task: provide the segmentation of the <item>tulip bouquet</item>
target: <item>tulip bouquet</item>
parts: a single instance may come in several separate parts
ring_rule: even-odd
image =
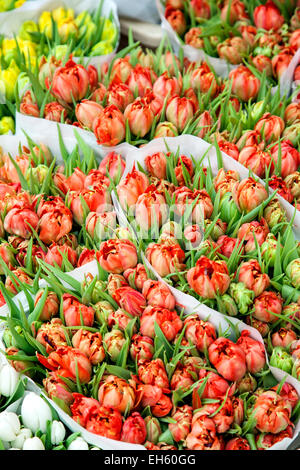
[[[14,389],[19,390],[20,397],[16,402],[15,398],[16,392],[11,396],[7,406],[2,407],[3,411],[0,412],[0,450],[89,450],[89,445],[80,435],[80,433],[71,433],[59,419],[58,415],[45,399],[34,393],[26,391],[18,373],[10,365],[6,364],[0,370],[0,386],[6,394],[12,393]],[[100,450],[94,447],[90,450]],[[23,390],[20,393],[20,384]],[[5,380],[9,380],[8,384]],[[13,403],[10,402],[14,399]]]
[[[16,369],[28,374],[38,383],[42,384],[49,397],[71,415],[74,421],[90,432],[111,440],[143,445],[148,450],[175,450],[179,449],[200,450],[235,450],[268,449],[283,439],[293,437],[293,429],[299,413],[299,391],[284,377],[279,384],[269,371],[262,342],[252,337],[249,329],[225,327],[223,331],[215,318],[215,323],[196,314],[185,315],[165,283],[151,279],[147,270],[139,261],[135,245],[127,240],[102,242],[98,253],[99,275],[94,277],[88,274],[82,283],[52,267],[43,263],[48,275],[48,285],[32,299],[27,316],[10,303],[6,330],[3,337],[6,347],[6,357]],[[40,315],[51,305],[54,295],[58,301],[57,309],[47,320]]]
[[[2,153],[0,169],[0,190],[1,194],[0,221],[0,247],[1,259],[0,276],[4,276],[5,286],[12,295],[25,288],[24,284],[30,285],[38,281],[39,273],[38,258],[54,266],[58,266],[65,271],[70,271],[85,264],[95,258],[94,244],[118,234],[116,215],[111,203],[110,190],[119,180],[126,164],[121,156],[113,152],[108,154],[99,165],[93,153],[78,136],[78,144],[72,152],[68,153],[60,136],[61,148],[64,166],[57,164],[49,149],[43,144],[37,145],[28,137],[28,146],[19,147],[19,154],[13,159],[10,154]],[[79,144],[83,152],[83,157],[79,155]],[[5,303],[1,289],[1,304]]]
[[[274,346],[289,347],[294,340],[294,346],[299,338],[299,327],[298,318],[300,302],[299,266],[300,258],[299,244],[292,229],[293,218],[289,223],[275,192],[268,194],[268,190],[252,176],[242,180],[236,170],[225,170],[220,153],[218,157],[219,171],[211,156],[182,155],[179,148],[175,151],[148,153],[147,147],[133,156],[133,169],[128,165],[126,172],[116,189],[118,200],[136,234],[147,260],[157,274],[171,286],[191,296],[187,302],[197,305],[191,297],[226,315],[239,318],[258,330],[265,339],[271,357]],[[204,157],[208,165],[204,166]]]
[[[185,51],[186,56],[194,60],[207,54],[221,72],[226,73],[225,63],[229,64],[227,70],[247,60],[260,72],[264,71],[269,76],[273,78],[275,82],[279,81],[292,59],[299,46],[299,8],[296,0],[290,0],[286,2],[269,0],[253,2],[246,0],[226,0],[218,2],[209,2],[205,0],[158,0],[158,5],[164,25],[177,48],[182,45]]]

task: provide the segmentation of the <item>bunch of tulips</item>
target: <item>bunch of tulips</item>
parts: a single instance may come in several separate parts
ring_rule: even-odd
[[[275,192],[269,195],[266,188],[252,176],[242,180],[235,170],[224,170],[223,162],[219,160],[219,171],[214,176],[210,166],[204,167],[200,159],[180,154],[179,147],[177,152],[158,152],[146,156],[143,161],[145,169],[133,167],[120,182],[116,189],[118,199],[138,237],[147,259],[157,274],[172,286],[226,315],[239,318],[259,331],[265,340],[272,364],[289,372],[299,379],[299,355],[297,349],[299,344],[300,294],[300,245],[292,231],[292,222],[288,221]],[[284,357],[291,350],[295,362],[289,357],[290,368],[282,367]]]
[[[3,338],[6,348],[6,357],[17,371],[27,374],[43,387],[50,398],[71,414],[74,420],[89,431],[103,437],[141,445],[150,450],[174,450],[178,449],[201,450],[236,450],[267,449],[286,437],[292,437],[294,422],[298,419],[299,399],[296,389],[284,379],[279,384],[269,371],[263,344],[252,338],[247,328],[230,339],[230,328],[218,329],[208,320],[201,319],[197,314],[185,315],[166,285],[149,277],[147,270],[140,262],[135,245],[129,240],[109,240],[102,243],[97,253],[99,276],[87,274],[82,283],[44,262],[40,262],[47,273],[47,286],[32,292],[27,319],[14,303],[10,303],[10,312]]]
[[[299,197],[299,173],[300,155],[298,151],[299,139],[299,104],[280,97],[279,88],[273,96],[264,76],[260,79],[253,73],[253,69],[242,65],[230,72],[228,80],[219,79],[208,64],[204,62],[196,64],[175,56],[162,44],[155,54],[149,51],[145,53],[137,46],[133,44],[123,51],[109,66],[105,65],[99,73],[92,65],[86,69],[70,60],[64,65],[53,60],[43,65],[39,72],[40,84],[27,82],[27,86],[23,86],[19,106],[20,113],[71,124],[94,133],[99,144],[106,146],[115,146],[125,140],[133,145],[141,145],[159,137],[172,137],[181,134],[192,134],[213,143],[217,141],[221,150],[251,170],[259,177],[265,178],[271,188],[276,189],[288,202],[297,206]],[[130,55],[126,54],[131,49]]]
[[[112,207],[110,195],[111,187],[118,182],[124,170],[125,164],[121,156],[112,152],[107,155],[99,165],[90,149],[81,144],[85,150],[85,158],[80,157],[78,145],[70,155],[63,145],[64,165],[58,165],[46,145],[35,145],[28,137],[28,147],[24,146],[20,148],[20,152],[14,160],[9,154],[2,153],[0,161],[0,192],[1,196],[0,211],[0,249],[1,259],[0,274],[8,291],[13,295],[22,289],[23,284],[32,284],[39,269],[38,260],[42,259],[49,264],[58,266],[65,271],[70,271],[87,263],[94,258],[94,250],[86,249],[91,240],[93,249],[98,241],[118,235],[116,213]],[[5,303],[1,289],[1,304]]]
[[[226,60],[230,64],[236,65],[241,64],[245,60],[249,61],[258,71],[263,72],[276,81],[278,81],[288,66],[300,44],[299,2],[292,0],[276,2],[271,1],[226,0],[218,2],[210,2],[206,0],[165,0],[165,17],[177,35],[181,43],[203,51],[210,56]]]
[[[91,57],[108,55],[112,53],[116,47],[119,37],[118,28],[112,13],[107,17],[102,16],[103,0],[93,14],[83,10],[79,15],[75,15],[74,9],[57,8],[52,11],[44,11],[37,21],[25,21],[17,34],[13,37],[0,36],[0,95],[2,92],[8,101],[14,102],[14,87],[21,72],[23,63],[28,67],[42,67],[48,57],[54,56],[58,61],[72,54],[77,57]]]

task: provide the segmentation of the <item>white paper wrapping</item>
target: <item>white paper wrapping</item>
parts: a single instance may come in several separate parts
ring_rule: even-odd
[[[116,6],[117,4],[119,16],[127,17],[138,20],[151,23],[159,23],[159,15],[154,0],[142,0],[144,1],[136,0],[115,0]]]
[[[11,11],[0,13],[0,34],[10,37],[18,34],[20,28],[25,21],[38,21],[39,18],[43,11],[51,11],[61,6],[74,9],[76,15],[85,10],[89,11],[91,13],[95,11],[100,3],[96,0],[37,0],[35,1],[27,1],[19,8]],[[102,15],[107,18],[112,11],[119,37],[120,27],[116,6],[113,0],[105,0],[103,4]],[[118,46],[118,41],[115,50],[110,54],[99,56],[83,58],[83,64],[88,63],[95,66],[100,66],[106,62],[110,62],[114,56]],[[74,60],[79,60],[81,59],[74,58]]]
[[[71,125],[58,123],[56,122],[21,114],[22,113],[16,112],[16,136],[23,139],[24,135],[24,131],[37,143],[41,142],[48,146],[51,151],[55,156],[60,154],[57,128],[59,125],[64,143],[68,151],[72,151],[77,142],[74,136],[74,131],[75,129],[78,133],[93,150],[97,156],[104,156],[113,151],[121,154],[126,159],[128,154],[129,154],[136,148],[125,142],[114,147],[107,147],[99,145],[95,136],[92,132],[75,127]]]

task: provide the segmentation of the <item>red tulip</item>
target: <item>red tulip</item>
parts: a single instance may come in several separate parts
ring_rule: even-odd
[[[131,241],[127,240],[122,240],[117,239],[113,240],[109,240],[100,244],[99,250],[96,254],[98,260],[102,268],[109,272],[116,274],[120,274],[130,268],[134,268],[137,264],[137,251],[135,245]]]
[[[181,10],[172,8],[173,7],[168,6],[165,11],[165,17],[177,34],[181,35],[185,32],[186,28],[186,22],[184,14]]]
[[[45,83],[48,89],[51,87],[51,92],[56,98],[64,103],[72,104],[73,100],[78,101],[82,100],[87,94],[89,86],[89,72],[81,65],[77,64],[70,59],[65,66],[59,67],[56,69],[50,85],[50,80],[46,78]]]
[[[232,25],[238,21],[245,20],[249,18],[245,10],[245,6],[243,2],[239,0],[234,0],[231,2],[228,1],[230,0],[226,0],[223,5],[221,11],[221,18],[223,22],[227,21],[227,17],[228,19],[230,24]]]
[[[256,422],[256,428],[262,432],[276,434],[284,430],[289,426],[292,409],[291,404],[274,391],[270,390],[262,393],[257,399],[253,409]]]
[[[158,97],[164,101],[167,96],[170,98],[175,95],[180,95],[182,88],[182,78],[180,75],[179,78],[169,76],[168,72],[165,72],[157,78],[153,85],[153,93]]]
[[[246,285],[247,289],[253,290],[255,297],[257,297],[269,286],[270,282],[269,275],[261,273],[261,268],[257,260],[252,259],[247,262],[242,263],[240,267],[239,276],[238,280]]]
[[[288,68],[293,58],[295,52],[294,51],[292,47],[285,47],[276,55],[272,58],[272,65],[273,75],[279,80],[286,71]]]
[[[187,280],[191,288],[200,296],[204,298],[215,298],[216,294],[223,295],[228,289],[230,282],[230,278],[226,263],[223,261],[213,261],[204,256],[201,256],[196,263],[195,267],[190,269],[187,274]]]
[[[141,381],[142,382],[147,385],[154,385],[163,389],[169,389],[169,380],[165,368],[163,361],[159,358],[154,360],[148,361],[147,360],[141,361],[138,367],[138,376]]]
[[[300,163],[300,154],[297,149],[293,147],[292,143],[288,140],[281,141],[279,148],[279,144],[272,146],[271,151],[271,156],[277,164],[279,153],[279,149],[281,146],[281,178],[285,178],[289,175],[297,170]]]
[[[68,116],[68,112],[66,108],[65,108],[60,104],[55,101],[45,105],[44,112],[44,119],[61,123],[62,121],[64,122],[66,121]]]
[[[241,379],[245,375],[246,371],[246,356],[242,348],[237,345],[230,340],[224,337],[220,337],[211,344],[208,349],[209,359],[210,361],[220,374],[222,376],[227,380],[232,381],[236,381]]]
[[[280,346],[278,347],[287,348],[293,341],[297,340],[297,336],[295,332],[291,330],[284,328],[280,328],[279,330],[272,334],[272,346],[275,347]]]
[[[276,5],[270,0],[268,0],[265,5],[261,5],[255,8],[253,15],[254,17],[254,22],[257,28],[268,30],[279,30],[285,21],[283,16],[280,13],[280,11]]]
[[[129,127],[132,134],[141,138],[145,136],[150,130],[152,126],[154,119],[154,114],[146,100],[140,97],[138,97],[130,104],[126,108],[124,114],[125,120],[128,120]]]
[[[200,352],[204,352],[216,339],[216,334],[214,326],[211,323],[201,320],[198,315],[194,314],[195,315],[190,315],[185,319],[184,324],[186,326],[185,333],[185,338],[190,342],[195,345]]]
[[[39,317],[40,322],[41,321],[46,321],[48,322],[54,316],[58,314],[60,302],[55,292],[49,291],[46,298],[42,311]],[[35,296],[34,304],[35,308],[36,306],[40,300],[44,292],[44,289],[40,289]]]
[[[70,374],[72,376],[72,380],[76,381],[77,374],[81,383],[87,383],[91,380],[92,367],[90,362],[82,352],[76,349],[75,349],[68,346],[64,347],[58,347],[55,351],[51,352],[47,358],[38,353],[36,354],[38,359],[40,363],[50,370],[55,371],[67,370]]]
[[[117,410],[123,414],[127,408],[128,412],[133,408],[135,401],[135,387],[129,383],[125,380],[113,375],[108,375],[100,385],[98,392],[98,399],[100,404],[104,406],[112,408]]]
[[[180,318],[175,311],[168,310],[167,308],[158,307],[154,307],[148,306],[144,311],[140,319],[140,330],[142,334],[152,338],[156,337],[155,330],[155,321],[161,329],[168,341],[172,341],[176,336],[179,331],[181,331],[183,324]]]
[[[77,105],[75,111],[76,117],[81,126],[93,130],[93,124],[95,120],[99,115],[103,109],[101,105],[94,101],[89,100],[85,99],[87,100],[83,100],[78,104]]]
[[[98,169],[103,175],[103,176],[107,176],[107,172],[108,173],[110,177],[116,184],[120,181],[117,180],[123,175],[126,165],[125,161],[124,160],[121,155],[114,152],[109,152],[111,153],[107,154],[101,162]]]
[[[229,80],[232,80],[232,87],[231,89],[233,94],[237,95],[242,101],[247,101],[252,98],[255,99],[259,91],[260,85],[260,80],[255,76],[251,72],[247,67],[241,65],[229,73]]]
[[[64,262],[63,255],[64,254],[67,258],[70,263],[75,267],[77,262],[77,252],[67,245],[60,245],[53,243],[49,248],[45,257],[45,262],[53,266],[57,265],[61,268]]]
[[[230,63],[236,65],[242,63],[244,55],[246,55],[249,47],[245,40],[241,37],[235,36],[225,40],[221,43],[217,45],[217,51],[221,59],[225,59]]]
[[[123,113],[127,106],[134,101],[134,95],[132,91],[129,86],[122,83],[114,83],[114,82],[109,85],[107,96],[107,104],[116,106]]]
[[[263,139],[267,142],[273,142],[277,141],[280,137],[285,127],[283,119],[276,115],[272,115],[269,113],[265,113],[259,120],[253,129],[261,133]]]
[[[162,278],[169,274],[178,271],[182,271],[185,267],[184,261],[185,259],[185,254],[180,245],[172,241],[168,242],[166,241],[163,243],[150,243],[146,251],[146,256],[148,260],[153,267]]]
[[[95,333],[82,329],[81,329],[76,332],[72,338],[72,343],[75,348],[79,350],[88,358],[92,365],[96,365],[102,362],[105,358],[105,352],[102,343],[102,338],[101,334],[97,332]]]
[[[157,152],[157,153],[150,155],[148,155],[145,159],[145,164],[148,171],[151,175],[152,176],[161,179],[166,179],[166,168],[167,162],[165,154],[162,152]]]
[[[117,289],[112,295],[114,299],[118,304],[122,308],[131,315],[136,316],[141,316],[145,310],[146,304],[146,300],[142,294],[129,286],[125,286]]]
[[[239,184],[234,187],[233,192],[233,196],[236,203],[239,209],[244,212],[251,212],[255,208],[260,205],[263,201],[267,199],[268,194],[264,186],[253,178],[249,177],[249,178],[242,180]]]
[[[103,109],[99,115],[93,123],[93,130],[99,144],[106,146],[113,146],[117,145],[123,141],[125,137],[125,119],[121,111],[114,105],[110,105]]]
[[[67,327],[68,326],[79,326],[83,325],[88,326],[92,326],[94,322],[94,309],[85,305],[81,303],[73,296],[69,294],[63,294],[62,298],[63,304],[63,312]]]
[[[176,423],[170,423],[168,426],[173,438],[177,442],[184,441],[189,433],[191,428],[192,416],[192,407],[187,405],[183,405],[183,406],[175,408],[170,418],[175,419]]]
[[[241,335],[236,344],[242,348],[245,354],[246,358],[247,369],[250,373],[255,374],[261,370],[265,366],[266,362],[265,351],[263,344],[258,341],[254,340],[250,337],[250,331],[244,330]]]
[[[189,121],[193,119],[194,113],[193,105],[189,99],[184,97],[180,98],[181,97],[177,95],[173,95],[170,99],[167,104],[166,111],[166,116],[168,120],[175,125],[180,132],[182,132],[186,126]]]
[[[137,201],[139,196],[145,192],[149,185],[149,180],[145,174],[135,169],[135,166],[132,171],[125,176],[124,180],[123,178],[117,187],[117,192],[121,206],[125,209],[135,205]]]
[[[36,340],[40,343],[45,347],[48,354],[53,351],[61,347],[67,346],[66,338],[66,334],[63,325],[62,321],[58,318],[54,318],[46,323],[44,323],[38,330],[36,336]]]
[[[247,146],[243,147],[243,148],[239,154],[238,159],[239,163],[243,164],[247,168],[252,170],[256,175],[260,177],[264,177],[266,172],[268,168],[272,168],[274,167],[270,153],[267,152],[260,149],[258,145],[256,146]]]
[[[283,299],[279,295],[274,292],[266,291],[257,296],[254,302],[254,309],[253,316],[257,319],[264,322],[272,323],[277,322],[278,318],[277,314],[280,315],[282,311],[283,303]],[[274,311],[274,315],[272,314]]]
[[[176,302],[174,297],[169,289],[166,285],[159,281],[148,279],[143,283],[143,287],[142,292],[146,300],[148,305],[155,307],[162,307],[170,310],[174,310]]]
[[[135,268],[130,268],[125,270],[123,274],[123,275],[126,280],[133,289],[136,289],[142,292],[144,283],[148,280],[148,276],[144,265],[139,263]],[[143,293],[144,297],[146,296]]]
[[[4,228],[7,233],[19,236],[26,239],[30,238],[32,233],[31,228],[36,230],[38,225],[39,219],[37,214],[28,208],[21,209],[17,208],[13,208],[13,209],[9,211],[4,219]]]
[[[33,94],[30,90],[27,90],[24,95],[21,101],[20,106],[20,113],[22,114],[29,115],[35,117],[40,117],[40,111],[35,98]]]
[[[246,451],[251,450],[250,446],[247,440],[248,439],[246,439],[242,437],[235,437],[228,441],[226,445],[225,450],[231,450]]]
[[[126,419],[123,425],[121,437],[121,441],[127,442],[135,444],[142,444],[145,442],[147,434],[146,425],[144,420],[138,412],[134,412],[133,414]]]
[[[46,392],[50,399],[54,400],[57,399],[62,400],[68,406],[72,404],[74,400],[73,394],[66,384],[60,376],[60,373],[56,372],[50,372],[47,378],[43,379],[43,385]]]
[[[152,339],[147,336],[143,336],[140,334],[136,334],[131,337],[130,355],[133,361],[137,361],[137,363],[144,360],[150,361],[154,354],[154,343]]]

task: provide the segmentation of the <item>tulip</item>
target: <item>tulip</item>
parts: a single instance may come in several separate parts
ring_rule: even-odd
[[[89,447],[87,443],[82,437],[78,436],[70,443],[67,449],[67,450],[74,451],[80,451],[89,450]]]
[[[213,206],[212,201],[209,195],[206,190],[190,190],[185,185],[175,190],[175,200],[176,214],[182,217],[186,211],[187,204],[192,204],[196,199],[196,203],[194,206],[191,217],[193,222],[199,224],[203,222],[203,218],[206,219],[211,217],[213,210]]]
[[[78,326],[82,325],[88,326],[92,326],[94,322],[94,310],[92,307],[88,307],[79,302],[75,297],[69,294],[63,294],[62,298],[63,304],[63,313],[67,326]]]
[[[43,443],[41,439],[37,437],[33,437],[25,440],[22,451],[23,450],[29,450],[40,451],[45,450],[44,444]]]
[[[245,251],[247,253],[254,251],[256,248],[256,241],[260,247],[266,239],[269,232],[269,229],[265,220],[262,218],[260,222],[255,221],[248,223],[243,224],[240,228],[237,235],[239,240],[243,242]]]
[[[31,391],[23,400],[21,408],[21,415],[23,424],[28,428],[35,434],[39,429],[44,433],[46,432],[47,420],[52,421],[52,415],[51,410],[48,404],[40,397]],[[31,411],[34,410],[34,413]]]
[[[94,122],[100,114],[103,109],[103,107],[99,104],[94,101],[89,100],[85,99],[80,102],[76,107],[75,111],[76,117],[81,126],[90,129],[88,130],[93,130],[93,124]]]
[[[251,450],[250,446],[247,440],[248,439],[246,439],[242,437],[236,437],[229,440],[226,445],[225,450],[230,450],[247,451]]]
[[[123,425],[121,437],[121,441],[127,442],[135,444],[142,444],[145,442],[147,434],[146,425],[144,420],[138,412],[134,412],[133,414],[126,419]]]
[[[232,2],[229,2],[229,0],[226,0],[223,5],[221,11],[221,18],[223,22],[227,21],[232,25],[238,21],[247,20],[248,16],[245,10],[245,6],[242,1],[236,0],[232,0]]]
[[[200,66],[195,68],[191,73],[190,80],[190,84],[195,93],[199,92],[203,93],[210,93],[210,96],[213,97],[217,94],[218,90],[218,84],[216,80],[215,76],[207,64],[204,63]]]
[[[130,268],[125,270],[123,274],[124,277],[131,287],[140,291],[142,291],[144,283],[148,280],[148,276],[145,268],[144,265],[139,263],[135,268]],[[146,296],[143,293],[144,297]]]
[[[276,30],[280,29],[284,22],[284,17],[280,14],[280,10],[277,7],[272,0],[268,0],[265,5],[261,5],[255,8],[253,15],[255,24],[257,28],[261,28],[267,30]]]
[[[221,375],[226,379],[232,381],[236,381],[241,379],[245,375],[246,371],[246,356],[242,348],[235,344],[231,340],[224,338],[220,337],[211,344],[208,349],[209,359],[210,361]]]
[[[128,412],[133,408],[135,401],[135,388],[124,380],[113,375],[109,375],[103,382],[100,386],[98,392],[98,400],[100,404],[106,407],[110,407],[117,410],[123,414],[127,408]]]
[[[239,311],[242,315],[247,313],[250,306],[252,305],[254,297],[254,294],[252,290],[247,289],[243,283],[231,283],[230,285],[229,292],[232,297],[236,303]]]
[[[217,50],[219,55],[221,59],[225,59],[232,64],[240,64],[242,61],[244,56],[247,52],[249,46],[244,39],[240,37],[234,36],[233,38],[229,38],[224,41],[217,46]]]
[[[267,274],[263,274],[260,267],[259,263],[255,260],[249,260],[249,262],[245,262],[241,264],[239,274],[238,281],[244,283],[246,287],[254,292],[254,296],[257,297],[269,286],[270,282],[269,276]]]
[[[264,186],[260,183],[250,177],[240,182],[235,188],[233,195],[235,201],[240,210],[246,212],[250,212],[264,201],[268,196],[267,192]]]
[[[23,97],[21,102],[20,105],[20,113],[23,114],[35,117],[40,117],[40,111],[35,98],[31,90],[27,90]]]
[[[44,110],[44,119],[57,122],[59,123],[64,122],[66,121],[68,116],[68,112],[66,108],[60,104],[56,102],[52,102],[47,104],[46,103]]]
[[[89,75],[87,70],[81,65],[75,63],[71,60],[69,60],[64,67],[59,67],[55,70],[52,81],[51,93],[59,100],[63,103],[72,104],[73,100],[80,101],[86,96],[89,86]],[[47,88],[50,89],[50,81],[46,77],[45,83]]]
[[[58,445],[63,442],[65,438],[66,432],[65,428],[62,422],[54,420],[51,424],[51,443],[53,446]]]
[[[39,317],[40,322],[41,321],[49,321],[54,316],[58,313],[60,304],[57,295],[53,292],[49,291],[47,295],[42,311]],[[40,289],[37,293],[35,299],[34,306],[36,307],[42,296],[44,292],[44,289]]]
[[[280,328],[279,330],[272,334],[272,345],[275,349],[275,347],[287,348],[292,342],[297,340],[297,336],[295,332],[286,328]]]
[[[290,419],[292,408],[289,402],[273,391],[270,390],[263,393],[258,397],[254,406],[254,410],[256,422],[256,428],[262,432],[270,432],[273,434],[277,434],[287,428],[290,423]]]
[[[119,330],[112,330],[112,331],[105,334],[103,340],[106,346],[107,351],[110,357],[113,362],[116,362],[124,345],[126,341],[123,333]]]
[[[30,238],[31,234],[31,230],[30,225],[34,230],[37,228],[39,220],[37,214],[28,208],[22,209],[15,208],[10,210],[6,216],[4,220],[4,228],[7,233],[19,236],[23,238]]]
[[[235,160],[239,160],[239,152],[238,147],[234,144],[230,142],[228,142],[224,140],[220,140],[218,143],[218,146],[220,150],[221,151],[233,158]]]
[[[277,225],[286,221],[286,217],[285,212],[282,207],[278,200],[278,199],[275,198],[268,204],[264,210],[264,211],[263,215],[268,225],[271,230]]]
[[[184,261],[185,259],[185,254],[180,245],[172,241],[168,242],[166,241],[160,244],[150,243],[146,251],[146,257],[150,263],[156,271],[161,277],[165,277],[169,274],[182,271],[185,267]]]
[[[134,94],[139,97],[143,98],[146,93],[148,89],[152,89],[152,76],[154,76],[153,70],[146,67],[143,67],[138,63],[132,71],[127,81],[127,83],[129,88],[132,93],[132,98]]]
[[[114,105],[110,105],[100,112],[100,113],[93,123],[93,130],[99,144],[106,146],[113,146],[117,145],[122,142],[125,137],[125,119],[123,115],[119,109]]]
[[[148,171],[151,175],[151,176],[155,177],[159,179],[166,179],[166,170],[167,160],[165,154],[162,152],[157,152],[157,153],[150,155],[148,155],[145,159],[145,164]]]
[[[222,198],[227,193],[232,191],[236,185],[236,184],[240,179],[239,175],[236,171],[230,170],[226,172],[223,168],[221,168],[214,179],[214,185],[216,192],[220,192],[220,197]]]
[[[265,113],[259,120],[255,126],[254,130],[259,132],[267,143],[268,142],[277,141],[280,137],[285,127],[283,119],[278,116],[272,115],[269,113]]]
[[[103,240],[110,238],[112,233],[116,226],[116,212],[106,212],[102,214],[98,214],[97,212],[90,212],[85,221],[85,225],[87,233],[97,242],[101,242]]]
[[[171,417],[177,422],[169,424],[169,429],[172,435],[175,442],[179,442],[185,440],[190,431],[191,427],[192,417],[192,407],[188,406],[189,405],[184,405],[184,406],[176,408],[172,413]]]
[[[232,87],[231,89],[233,94],[237,95],[242,101],[249,101],[250,98],[255,99],[259,91],[260,85],[260,80],[255,76],[251,72],[247,67],[241,65],[229,73],[229,80],[232,80]]]
[[[172,8],[173,7],[168,6],[165,11],[165,15],[166,19],[177,34],[180,35],[184,34],[184,33],[186,29],[186,22],[184,14],[181,10]]]
[[[149,305],[144,311],[140,319],[140,330],[143,335],[153,338],[156,336],[155,331],[155,324],[156,322],[161,329],[168,341],[172,341],[176,336],[178,332],[182,329],[182,322],[180,318],[175,311],[168,310],[167,308],[157,307],[152,307]]]
[[[175,125],[170,122],[160,122],[156,128],[154,135],[154,139],[162,137],[174,137],[178,136],[178,131]]]
[[[100,333],[96,332],[95,334],[83,329],[79,329],[74,335],[72,339],[72,343],[74,347],[80,351],[88,358],[92,365],[96,365],[100,363],[104,360],[105,356],[105,352],[102,343],[102,337]]]
[[[265,55],[261,54],[254,56],[252,60],[252,61],[257,70],[262,73],[265,72],[267,77],[272,77],[273,73],[272,62],[270,58]]]
[[[226,264],[224,261],[212,261],[202,255],[198,260],[195,267],[190,269],[187,274],[187,280],[191,288],[200,296],[204,298],[214,298],[218,292],[221,295],[227,291],[230,283],[230,278]]]
[[[174,297],[166,285],[158,281],[154,281],[150,279],[143,282],[143,288],[142,293],[146,300],[148,305],[155,307],[162,307],[171,310],[175,309],[175,304],[176,302]]]
[[[130,355],[133,361],[137,361],[137,363],[144,360],[148,361],[152,359],[154,352],[154,343],[152,339],[147,336],[143,336],[140,334],[136,334],[131,337]]]
[[[162,194],[158,193],[153,185],[151,185],[146,189],[145,193],[139,196],[136,203],[135,210],[135,217],[137,226],[142,232],[150,230],[153,225],[156,224],[160,227],[166,220],[168,214],[168,210],[165,198]]]
[[[237,247],[239,248],[239,253],[243,254],[244,250],[244,248],[241,243],[239,239],[241,237],[235,238],[231,238],[225,235],[221,235],[217,240],[217,243],[220,247],[219,251],[220,253],[228,258],[230,258],[231,255],[234,249]]]
[[[85,355],[78,350],[70,347],[69,345],[65,347],[58,347],[55,351],[51,352],[47,358],[38,353],[36,355],[42,365],[49,369],[53,371],[59,371],[61,370],[67,373],[69,377],[75,380],[77,376],[81,383],[89,383],[91,376],[91,371],[92,367],[90,362]]]
[[[24,428],[22,428],[17,436],[15,440],[14,440],[10,443],[12,448],[22,450],[25,442],[28,439],[32,437],[32,433],[30,429]]]
[[[296,289],[299,289],[300,287],[300,258],[297,258],[290,262],[286,269],[286,273],[292,284]]]
[[[211,323],[203,321],[196,314],[188,316],[183,323],[186,327],[185,332],[185,338],[190,342],[196,346],[199,351],[203,352],[214,342],[216,338],[216,334],[215,329]]]
[[[114,152],[110,152],[104,158],[101,162],[99,166],[99,170],[105,177],[108,174],[115,184],[118,184],[121,177],[124,172],[126,165],[125,161],[123,160],[121,155]]]
[[[290,141],[284,140],[279,144],[274,145],[271,150],[271,155],[276,164],[278,160],[279,153],[281,150],[281,174],[282,178],[286,178],[289,175],[297,170],[300,160],[300,153],[292,146]]]
[[[0,395],[2,395],[6,397],[9,397],[13,395],[18,385],[19,381],[19,373],[13,368],[10,365],[6,364],[2,364],[0,368]]]
[[[260,177],[264,177],[267,170],[272,165],[271,155],[267,152],[260,149],[259,146],[245,146],[240,152],[238,157],[238,161],[249,169],[251,169],[256,175]]]
[[[121,112],[124,112],[127,106],[134,101],[134,94],[129,86],[122,83],[116,83],[112,82],[109,87],[107,94],[107,104],[116,106]],[[151,81],[150,84],[151,86]]]
[[[146,301],[143,295],[139,292],[133,289],[129,286],[125,286],[117,289],[112,295],[114,299],[118,304],[122,308],[131,315],[136,316],[140,316],[143,312],[146,306]]]
[[[127,240],[118,240],[116,239],[101,243],[99,250],[96,255],[101,267],[107,271],[112,273],[119,274],[125,271],[130,268],[134,268],[137,264],[137,253],[135,245],[131,241]]]
[[[284,118],[284,120],[287,126],[294,124],[294,122],[298,122],[300,119],[300,103],[295,103],[291,102],[285,109]]]
[[[192,103],[186,98],[181,98],[177,95],[174,95],[168,102],[166,109],[166,116],[169,121],[174,124],[181,133],[189,121],[193,118],[194,112]]]
[[[149,181],[147,177],[143,172],[137,171],[134,167],[131,173],[128,173],[125,178],[118,184],[117,191],[120,203],[123,208],[129,207],[134,205],[137,201],[139,196],[145,192],[149,185]]]
[[[144,420],[146,425],[147,437],[147,441],[149,441],[155,445],[158,441],[159,437],[162,433],[159,421],[156,417],[147,416]]]
[[[242,393],[249,392],[253,392],[256,390],[257,386],[257,382],[253,376],[249,373],[245,373],[247,374],[240,380],[236,383],[236,385],[238,392],[242,394]]]
[[[276,367],[290,374],[292,373],[294,362],[292,357],[284,348],[280,346],[275,346],[272,352],[272,354],[270,360],[270,365],[274,367]]]
[[[140,361],[138,368],[138,376],[141,381],[142,382],[147,385],[153,385],[163,389],[169,389],[169,380],[165,368],[163,361],[159,358],[154,360],[148,361],[149,360]]]
[[[0,413],[0,438],[1,440],[10,442],[15,440],[20,432],[20,426],[21,428],[20,422],[18,416],[14,413],[6,411],[4,411]]]
[[[57,398],[65,402],[68,407],[74,400],[71,390],[67,386],[63,380],[60,376],[61,372],[50,372],[47,378],[43,379],[43,384],[44,388],[48,395],[52,399]],[[67,378],[73,378],[73,376],[67,373],[64,373]]]
[[[290,192],[293,198],[299,198],[300,196],[300,173],[297,171],[295,171],[286,176],[285,181],[286,186]]]
[[[247,369],[250,373],[255,374],[260,371],[264,367],[266,363],[265,350],[263,344],[258,341],[252,339],[248,330],[243,330],[240,337],[236,343],[244,351],[246,358]]]

